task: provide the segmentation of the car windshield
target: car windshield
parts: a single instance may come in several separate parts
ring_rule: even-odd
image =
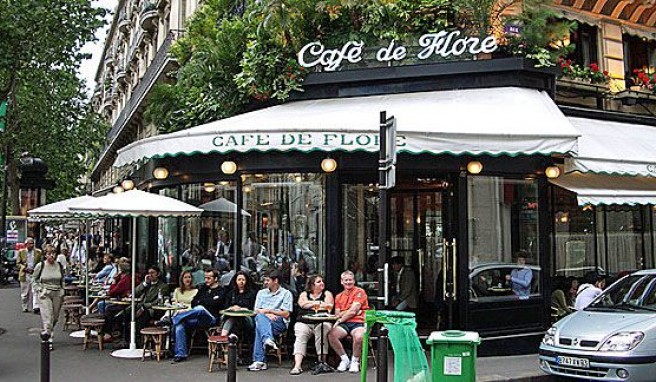
[[[602,293],[586,310],[624,310],[635,311],[656,312],[656,275],[632,275],[624,278],[614,284]]]

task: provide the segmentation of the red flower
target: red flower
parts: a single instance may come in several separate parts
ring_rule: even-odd
[[[640,70],[638,69],[634,69],[633,72],[635,74],[639,74]]]
[[[609,76],[609,72],[606,70],[604,70],[603,73],[604,76]]]
[[[645,77],[645,73],[641,71],[637,73],[637,77],[640,79],[643,79]]]
[[[597,64],[596,63],[592,63],[591,65],[590,63],[590,69],[594,72],[598,72],[599,70],[599,68]]]

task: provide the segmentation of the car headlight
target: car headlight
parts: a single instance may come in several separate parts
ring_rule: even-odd
[[[626,351],[634,349],[644,338],[644,332],[620,332],[615,334],[606,340],[602,346],[601,345],[600,351]]]
[[[555,337],[557,329],[554,325],[552,327],[548,329],[545,335],[542,340],[542,343],[546,345],[553,346],[555,345]]]

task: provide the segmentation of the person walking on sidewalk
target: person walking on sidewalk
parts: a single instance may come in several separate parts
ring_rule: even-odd
[[[39,314],[38,300],[37,296],[33,293],[32,286],[32,277],[35,265],[41,262],[42,258],[42,254],[41,250],[35,248],[35,242],[33,238],[28,237],[25,242],[25,248],[19,251],[17,259],[17,264],[19,268],[19,278],[21,293],[21,303],[23,312],[28,312],[28,304],[31,299],[33,311],[35,314]]]
[[[265,289],[260,290],[257,294],[254,307],[257,314],[255,318],[255,335],[253,357],[253,362],[247,369],[251,371],[258,371],[267,369],[265,345],[277,350],[277,347],[274,338],[286,330],[293,307],[293,298],[291,292],[280,285],[281,274],[277,271],[272,271],[264,277],[264,283]]]
[[[61,264],[56,261],[56,257],[53,246],[50,244],[45,245],[45,260],[37,264],[34,269],[33,277],[33,291],[38,297],[43,330],[50,335],[50,350],[52,350],[52,343],[53,329],[56,325],[58,320],[64,294],[64,270]]]

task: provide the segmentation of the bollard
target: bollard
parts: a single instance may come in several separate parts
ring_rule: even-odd
[[[49,344],[50,334],[44,331],[40,333],[41,341],[41,377],[40,382],[50,382],[50,342]]]
[[[237,368],[237,348],[238,336],[234,334],[230,334],[228,338],[229,339],[228,350],[228,361],[226,377],[226,382],[236,382],[237,380],[236,374]]]
[[[376,382],[388,382],[388,369],[387,365],[388,359],[388,329],[382,325],[379,329],[378,346],[377,345],[378,350],[376,355],[377,361],[377,375]]]

